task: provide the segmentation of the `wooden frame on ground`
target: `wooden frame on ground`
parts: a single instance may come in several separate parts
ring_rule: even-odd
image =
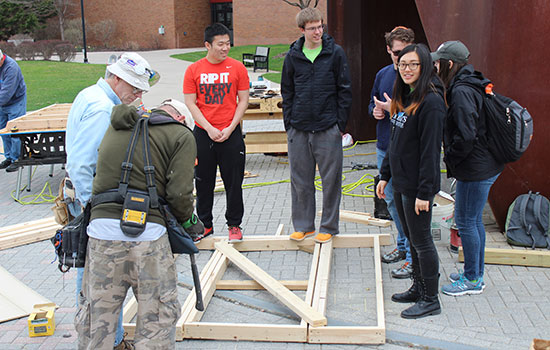
[[[275,236],[248,236],[242,242],[229,245],[225,238],[215,237],[204,238],[198,245],[199,249],[215,250],[200,274],[204,306],[207,307],[216,289],[265,289],[303,319],[299,325],[204,322],[200,321],[204,313],[195,309],[195,290],[190,292],[181,309],[181,316],[176,325],[176,340],[187,339],[243,340],[252,341],[293,342],[359,344],[381,344],[385,342],[385,325],[380,247],[391,243],[389,234],[376,234],[336,235],[331,242],[319,244],[311,240],[297,242],[289,240],[288,236],[282,236],[280,227]],[[327,326],[326,311],[330,271],[332,264],[332,253],[334,248],[374,248],[375,283],[377,322],[376,326]],[[314,253],[308,281],[280,281],[276,280],[244,256],[241,252],[256,251],[302,250]],[[255,281],[222,281],[221,279],[230,261],[249,275]],[[129,338],[133,337],[136,323],[130,323],[137,311],[137,304],[134,299],[124,307],[124,326]],[[289,290],[306,290],[305,302]]]

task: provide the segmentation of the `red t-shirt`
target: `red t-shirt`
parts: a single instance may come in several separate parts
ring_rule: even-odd
[[[184,94],[190,94],[195,93],[197,97],[197,105],[205,118],[216,128],[221,130],[229,126],[234,116],[237,104],[237,91],[249,90],[249,83],[248,72],[242,63],[228,56],[224,61],[218,64],[212,64],[205,58],[194,63],[186,69],[184,78],[183,91]],[[197,125],[202,128],[198,123]]]

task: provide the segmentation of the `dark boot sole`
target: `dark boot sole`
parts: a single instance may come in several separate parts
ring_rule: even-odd
[[[441,308],[434,310],[424,314],[418,315],[405,315],[402,313],[401,312],[401,317],[405,319],[416,319],[425,317],[430,316],[437,315],[441,314]]]

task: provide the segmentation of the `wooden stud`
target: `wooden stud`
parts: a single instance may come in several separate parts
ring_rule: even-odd
[[[277,232],[276,230],[275,236],[281,236],[283,234],[284,228],[284,224],[280,224],[278,227]]]
[[[234,264],[268,290],[271,294],[310,324],[317,326],[322,326],[327,324],[327,319],[302,300],[276,280],[248,259],[238,251],[226,242],[217,242],[214,247],[220,251]]]
[[[485,248],[485,263],[489,264],[523,266],[542,267],[550,267],[550,250],[545,250],[513,249]],[[464,262],[463,248],[459,247],[459,261]]]
[[[224,323],[201,322],[199,323],[189,323],[185,324],[184,333],[185,338],[202,339],[229,340],[254,341],[289,342],[306,342],[306,333],[303,327],[296,325],[260,324]]]
[[[236,249],[242,252],[255,251],[278,251],[283,250],[288,251],[297,250],[301,250],[305,248],[312,250],[315,244],[314,240],[309,239],[299,242],[291,240],[286,235],[278,236],[270,235],[268,236],[244,236],[242,242],[232,244]],[[381,245],[391,245],[391,234],[337,234],[333,239],[333,248],[372,248],[374,245],[374,237],[379,236]],[[224,237],[214,237],[210,236],[200,241],[196,246],[202,250],[214,250],[214,243],[226,240]]]
[[[350,327],[340,326],[329,326],[327,327],[310,327],[308,343],[333,344],[384,344],[385,340],[385,327],[366,327],[354,326]]]
[[[217,282],[216,287],[217,290],[265,290],[265,288],[257,282],[253,280],[221,280]],[[307,290],[308,280],[281,280],[280,283],[290,290]]]
[[[370,215],[366,213],[348,211],[344,211],[340,210],[340,220],[346,221],[382,227],[386,227],[391,226],[391,221],[387,220],[379,219],[371,217]],[[319,210],[318,215],[320,215],[323,213]]]

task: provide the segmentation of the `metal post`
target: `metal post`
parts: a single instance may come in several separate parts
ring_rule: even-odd
[[[84,10],[83,0],[80,0],[81,8],[82,27],[83,37],[83,45],[84,59],[84,63],[88,63],[87,54],[86,35],[85,25]]]

